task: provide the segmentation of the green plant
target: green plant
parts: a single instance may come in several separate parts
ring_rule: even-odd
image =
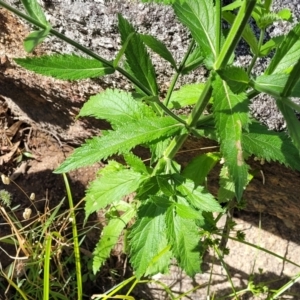
[[[264,42],[265,29],[278,19],[290,20],[291,15],[288,9],[275,13],[271,10],[272,0],[238,0],[227,6],[222,6],[221,1],[163,0],[154,2],[171,4],[180,22],[188,28],[192,37],[189,48],[181,63],[177,65],[172,55],[164,44],[152,36],[139,34],[127,20],[118,15],[122,46],[114,61],[108,61],[52,29],[36,1],[22,0],[28,15],[22,14],[0,0],[0,4],[40,28],[26,38],[24,43],[26,51],[31,51],[50,33],[73,45],[91,58],[68,55],[58,55],[15,59],[19,65],[41,74],[69,80],[97,77],[119,72],[132,82],[134,89],[132,93],[109,89],[90,98],[80,111],[79,117],[91,116],[108,121],[113,129],[103,132],[102,137],[93,137],[76,150],[55,172],[61,173],[92,164],[103,159],[109,159],[106,167],[99,171],[99,176],[88,187],[85,206],[86,220],[92,213],[104,209],[107,220],[107,224],[94,251],[93,270],[95,274],[105,261],[124,230],[125,249],[128,253],[137,278],[167,272],[172,258],[176,258],[179,265],[190,277],[200,272],[201,258],[209,245],[213,246],[222,262],[228,236],[225,231],[219,244],[211,240],[212,233],[218,232],[216,224],[222,214],[243,201],[243,192],[251,178],[246,160],[253,155],[261,159],[277,161],[300,171],[299,151],[300,147],[299,123],[293,110],[300,111],[300,107],[292,101],[291,97],[300,97],[299,71],[300,67],[300,24],[296,25],[287,35]],[[266,93],[273,96],[287,123],[289,136],[282,132],[273,132],[249,116],[249,100],[261,93]],[[220,144],[219,151],[202,154],[194,159],[183,169],[176,161],[175,156],[189,136],[210,138]],[[161,101],[154,68],[147,47],[171,64],[174,70],[174,76],[165,99]],[[205,66],[209,72],[206,83],[186,85],[174,92],[174,87],[179,77],[191,72],[199,66]],[[241,38],[247,43],[253,58],[247,70],[234,66],[234,52]],[[221,158],[225,161],[220,174],[220,188],[217,197],[208,192],[205,182],[206,177]],[[275,49],[269,65],[262,75],[255,77],[252,72],[258,58],[268,56]],[[150,150],[151,162],[146,163],[132,151],[138,144]],[[251,16],[261,32],[258,40],[247,22]],[[193,105],[192,111],[188,116],[178,114],[174,108],[181,108],[187,105]],[[110,158],[115,154],[122,155],[125,161],[125,166]],[[231,25],[228,34],[222,31],[223,20]],[[122,200],[127,195],[133,195],[130,201]],[[227,229],[231,229],[229,219]]]
[[[87,266],[81,266],[80,245],[85,238],[85,234],[93,228],[89,224],[86,226],[78,226],[75,221],[75,212],[78,213],[78,207],[74,207],[72,197],[65,173],[64,178],[69,202],[70,210],[62,210],[65,199],[56,204],[54,208],[50,210],[48,201],[45,202],[44,213],[41,213],[36,206],[38,200],[34,201],[33,196],[30,197],[23,191],[26,196],[31,203],[29,207],[20,209],[20,205],[13,207],[2,201],[5,206],[0,206],[0,214],[5,223],[1,221],[2,226],[6,223],[11,228],[7,230],[1,227],[0,247],[2,255],[1,263],[11,261],[7,266],[0,265],[0,275],[6,282],[0,281],[0,296],[6,297],[6,299],[60,299],[83,299],[84,295],[82,289],[82,278],[88,270]],[[5,197],[10,194],[4,190],[0,192],[5,193]],[[3,176],[4,181],[8,183],[8,178]],[[23,218],[19,218],[21,209]],[[11,230],[11,234],[7,234],[6,232]],[[85,249],[86,253],[89,251]]]

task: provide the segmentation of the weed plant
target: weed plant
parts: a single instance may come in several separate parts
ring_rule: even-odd
[[[118,14],[118,27],[121,37],[121,47],[114,60],[108,61],[90,50],[52,29],[41,8],[36,0],[22,0],[27,15],[0,1],[0,5],[8,9],[37,27],[24,41],[25,48],[29,53],[49,35],[53,35],[72,45],[90,57],[64,54],[14,59],[20,66],[40,74],[66,80],[77,80],[102,76],[119,72],[131,81],[134,91],[130,92],[114,89],[108,89],[89,98],[80,111],[79,117],[91,116],[108,121],[112,129],[88,140],[82,145],[56,169],[54,173],[63,173],[107,159],[107,164],[87,189],[85,200],[85,218],[102,209],[105,213],[107,223],[93,253],[93,273],[96,274],[109,256],[119,237],[123,236],[125,248],[134,270],[134,276],[105,294],[94,295],[94,298],[107,299],[114,296],[123,286],[133,283],[127,294],[119,297],[132,300],[131,291],[137,283],[150,280],[155,274],[168,272],[173,259],[190,277],[201,272],[202,256],[211,247],[227,271],[223,257],[227,254],[226,241],[230,238],[231,222],[229,217],[223,232],[217,226],[218,220],[235,206],[243,204],[243,193],[253,176],[246,160],[252,156],[269,161],[277,161],[291,168],[300,170],[300,132],[295,110],[299,112],[300,108],[292,99],[300,96],[300,24],[296,24],[288,34],[264,42],[265,30],[277,20],[291,21],[291,11],[284,9],[275,13],[272,9],[272,0],[237,0],[228,5],[222,5],[222,0],[158,0],[154,2],[172,6],[178,19],[189,31],[191,36],[190,45],[181,62],[177,64],[167,47],[153,36],[141,34],[122,16]],[[249,115],[249,101],[262,92],[273,96],[287,123],[288,133],[270,131]],[[220,144],[217,152],[206,152],[196,157],[184,168],[176,161],[176,155],[190,135],[198,139],[208,138]],[[158,54],[173,67],[174,75],[166,95],[163,100],[156,79],[156,73],[148,49]],[[178,78],[191,72],[200,66],[205,67],[209,74],[204,84],[194,83],[174,90]],[[236,67],[234,51],[242,38],[248,46],[253,59],[247,68]],[[206,177],[221,159],[223,164],[220,174],[218,195],[213,195],[207,190]],[[259,58],[271,55],[270,63],[260,76],[253,75],[253,69]],[[300,278],[299,274],[279,290],[267,292],[266,299],[276,299]],[[151,154],[150,162],[146,163],[132,151],[138,145],[147,148]],[[173,108],[183,108],[188,105],[194,107],[188,116],[178,114]],[[251,17],[261,33],[258,39],[249,25]],[[255,293],[266,292],[249,283],[248,291]],[[116,154],[123,156],[125,164],[121,164],[111,158]],[[237,291],[232,283],[233,296],[236,300],[245,290]],[[230,25],[229,33],[223,30],[222,21]],[[48,236],[46,240],[46,255],[50,250]],[[81,287],[78,281],[78,299],[81,299]],[[124,201],[124,196],[133,195],[131,201]],[[244,243],[243,235],[239,235],[239,240]],[[176,297],[169,293],[171,300]],[[228,273],[228,280],[232,282]]]
[[[19,206],[11,207],[11,195],[5,190],[1,190],[0,214],[5,223],[1,223],[1,232],[8,233],[0,237],[1,260],[0,271],[1,276],[0,285],[0,297],[13,300],[22,299],[76,299],[85,297],[82,288],[83,282],[96,279],[91,272],[91,266],[88,261],[89,251],[80,246],[86,235],[91,230],[95,230],[95,226],[88,224],[84,226],[76,224],[75,212],[79,213],[79,203],[77,207],[73,207],[72,197],[66,175],[64,175],[70,209],[63,210],[65,198],[50,211],[48,199],[41,201],[45,202],[43,213],[36,208],[39,201],[33,195],[29,196],[22,190],[31,204],[25,209]],[[15,184],[2,174],[3,183],[8,184]],[[86,257],[81,259],[85,264],[81,267],[80,251],[84,251]],[[9,234],[8,225],[12,234]]]

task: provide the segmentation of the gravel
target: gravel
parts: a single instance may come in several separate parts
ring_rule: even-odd
[[[108,60],[114,58],[120,47],[120,38],[117,25],[117,14],[120,13],[137,27],[139,32],[153,35],[165,43],[177,61],[181,60],[189,44],[189,36],[187,30],[177,21],[171,7],[154,4],[143,4],[136,0],[38,0],[44,8],[47,18],[55,29],[96,52]],[[253,116],[263,122],[271,129],[284,130],[286,125],[272,98],[266,95],[260,95],[253,100],[250,107]],[[173,73],[173,69],[156,55],[152,55],[158,78],[158,82],[163,92],[168,86]],[[71,53],[78,52],[73,47],[62,42],[54,37],[49,37],[43,45],[46,53]],[[300,15],[300,3],[296,0],[275,0],[273,7],[276,12],[285,7],[290,9],[294,16],[294,22],[299,21]],[[130,90],[130,84],[120,75],[114,74],[95,81],[104,86],[111,86]],[[205,81],[206,70],[201,68],[179,80],[178,86],[185,83]],[[293,25],[286,22],[278,22],[268,29],[267,36],[273,37],[287,32]],[[248,49],[242,42],[236,53],[237,64],[243,66],[247,65],[251,58]],[[269,59],[264,59],[257,62],[254,70],[256,75],[262,73]],[[20,7],[19,1],[7,0],[10,4]]]

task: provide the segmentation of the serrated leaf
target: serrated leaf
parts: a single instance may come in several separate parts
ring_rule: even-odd
[[[254,33],[249,24],[247,24],[243,32],[242,37],[250,47],[253,54],[258,54],[259,51],[258,46],[258,42],[256,37]],[[223,19],[231,25],[233,24],[236,16],[232,13],[227,11],[224,11],[222,14]]]
[[[86,196],[85,213],[87,219],[90,214],[101,209],[114,202],[120,201],[123,197],[137,190],[139,186],[147,177],[141,174],[130,169],[124,169],[119,171],[111,172],[107,172],[102,174],[102,176],[96,178],[89,186],[86,192]]]
[[[124,157],[125,161],[133,170],[142,174],[149,174],[149,172],[146,166],[142,160],[142,159],[135,155],[131,152],[124,154]]]
[[[217,54],[216,47],[216,28],[215,30],[216,22],[215,18],[216,18],[215,10],[212,0],[200,1],[189,0],[182,4],[178,3],[174,3],[173,7],[176,15],[183,24],[188,27],[194,39],[200,47],[208,67],[212,66],[216,59]]]
[[[133,226],[129,235],[130,243],[130,261],[134,268],[137,278],[142,277],[146,272],[149,266],[151,265],[153,271],[153,264],[156,264],[155,273],[159,272],[164,273],[168,268],[170,261],[159,259],[159,265],[155,259],[156,256],[168,247],[168,242],[166,236],[166,229],[165,216],[167,207],[158,205],[157,202],[153,203],[150,199],[147,203],[141,206],[138,213],[139,218]],[[165,202],[166,198],[161,197],[161,202]],[[169,257],[169,253],[165,254]]]
[[[115,245],[116,245],[123,230],[130,220],[134,217],[136,212],[133,207],[128,207],[128,209],[122,213],[121,217],[110,219],[108,223],[104,228],[101,233],[101,238],[98,242],[93,252],[93,273],[96,274],[109,256],[110,256],[111,251]]]
[[[137,191],[137,193],[136,198],[140,200],[146,200],[150,198],[148,197],[155,195],[159,192],[160,188],[157,181],[155,176],[154,176],[147,179],[142,183]]]
[[[115,70],[109,66],[107,66],[100,62],[94,59],[88,59],[80,56],[63,54],[64,55],[54,55],[44,56],[32,58],[23,58],[14,59],[18,64],[27,69],[43,75],[50,76],[60,79],[72,80],[76,80],[88,78],[99,77],[108,74],[112,74]]]
[[[285,36],[281,35],[283,36],[277,36],[269,40],[264,44],[261,46],[259,55],[260,57],[267,56],[272,50],[276,48],[281,44],[285,37]]]
[[[155,70],[140,35],[136,34],[130,39],[125,50],[126,62],[130,70],[134,77],[140,81],[149,91],[152,95],[158,95],[158,86],[157,86]],[[119,14],[118,16],[119,26],[119,32],[120,30],[122,44],[125,43],[128,36],[135,31],[132,25],[125,19]]]
[[[217,75],[213,83],[214,111],[214,119],[215,117],[217,131],[220,138],[221,147],[220,147],[222,156],[224,157],[226,166],[228,167],[230,175],[235,183],[235,191],[238,201],[241,199],[244,188],[247,183],[248,167],[244,160],[242,144],[242,130],[243,128],[247,130],[249,121],[248,109],[248,100],[245,94],[239,94],[237,95],[232,92],[226,83]]]
[[[276,99],[276,102],[278,107],[283,115],[287,125],[288,131],[289,134],[298,150],[300,150],[300,123],[296,116],[294,111],[290,106],[285,104],[284,99]]]
[[[187,74],[193,70],[199,67],[203,62],[204,58],[201,51],[201,48],[197,45],[190,55],[189,55],[181,72],[183,73],[181,74]]]
[[[244,69],[237,67],[233,66],[229,66],[226,68],[218,71],[218,73],[222,79],[226,81],[232,92],[238,94],[244,91],[247,87],[249,83],[249,77],[247,73]]]
[[[170,176],[168,175],[158,175],[154,177],[156,177],[157,183],[159,187],[161,192],[166,196],[170,197],[174,195],[175,193],[174,187],[171,183],[170,180]]]
[[[270,26],[271,25],[276,21],[277,21],[281,19],[279,15],[275,13],[270,13],[272,12],[268,13],[267,13],[262,16],[257,20],[257,24],[259,28],[263,30]]]
[[[281,97],[282,94],[289,79],[289,74],[273,74],[269,75],[262,75],[257,77],[253,84],[254,89],[260,92],[263,92],[275,97]],[[295,85],[290,92],[290,94],[285,96],[297,97],[300,97],[300,80],[297,81]]]
[[[200,220],[204,220],[204,219],[201,213],[193,208],[191,206],[179,203],[175,203],[174,205],[176,208],[176,212],[180,217],[185,219]]]
[[[163,43],[153,36],[149,35],[140,35],[144,43],[151,49],[156,53],[166,60],[166,61],[170,62],[172,66],[176,69],[177,69],[175,60],[174,59],[172,55],[165,45],[164,43]]]
[[[174,91],[171,96],[170,101],[169,108],[173,109],[179,109],[186,106],[193,105],[197,102],[203,90],[205,85],[202,83],[198,84],[188,84],[181,87],[178,91]]]
[[[171,244],[172,250],[177,260],[179,265],[188,275],[192,277],[196,274],[201,272],[201,262],[199,242],[200,240],[200,236],[198,227],[196,225],[194,220],[183,218],[178,215],[174,207],[170,207],[168,211],[166,220],[167,224],[167,231],[168,239]]]
[[[105,136],[99,137],[95,137],[87,141],[80,147],[75,150],[72,155],[65,160],[60,167],[53,172],[58,173],[64,173],[80,167],[91,165],[114,154],[122,154],[127,152],[139,144],[142,144],[153,141],[158,141],[170,136],[183,129],[183,125],[176,122],[177,121],[170,117],[153,117],[125,124],[115,131],[108,131]]]
[[[203,186],[199,186],[195,187],[194,181],[187,179],[180,184],[176,187],[177,189],[184,198],[193,206],[203,211],[212,212],[222,212],[223,210],[219,204],[211,194],[207,191],[205,189]]]
[[[31,32],[24,40],[24,47],[25,51],[29,53],[33,51],[35,48],[37,46],[44,41],[45,38],[49,35],[50,29],[51,28],[47,28],[47,29],[40,30]]]
[[[154,117],[155,114],[151,108],[142,102],[138,102],[133,98],[131,94],[120,90],[114,90],[108,89],[103,92],[94,96],[91,96],[87,102],[84,105],[80,111],[79,116],[92,116],[99,119],[103,119],[111,123],[114,129],[115,128],[119,127],[126,123],[140,120],[146,117]]]
[[[269,130],[267,127],[255,121],[253,121],[249,126],[249,132],[243,133],[242,141],[243,147],[248,154],[254,155],[259,158],[263,158],[269,161],[277,161],[293,169],[296,169],[300,171],[300,161],[299,150],[296,148],[287,134],[283,132],[277,132]],[[297,129],[300,130],[300,127]]]
[[[285,37],[284,39],[277,49],[275,54],[270,63],[265,73],[266,75],[278,73],[289,73],[292,69],[299,59],[300,55],[300,24],[297,24]]]
[[[235,196],[235,186],[233,181],[229,176],[228,168],[225,166],[223,166],[220,173],[219,185],[220,185],[217,196],[219,203],[222,203],[231,201]]]
[[[198,156],[191,160],[188,164],[183,171],[182,175],[186,178],[191,179],[195,184],[196,185],[203,185],[208,174],[215,165],[220,159],[221,158],[219,153],[206,153]]]
[[[43,24],[43,25],[48,26],[50,25],[46,18],[46,17],[41,7],[37,1],[38,0],[21,0],[29,16]]]
[[[170,143],[170,139],[166,139],[161,141],[160,141],[156,143],[151,143],[148,145],[150,149],[151,153],[151,159],[150,161],[151,165],[157,161],[157,160],[163,156],[164,152],[169,144]]]

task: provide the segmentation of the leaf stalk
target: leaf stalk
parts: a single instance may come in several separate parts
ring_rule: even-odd
[[[235,19],[227,38],[226,39],[217,60],[214,65],[214,69],[217,70],[224,68],[227,64],[239,41],[242,35],[246,25],[256,4],[257,0],[247,0],[242,2],[243,3]]]

